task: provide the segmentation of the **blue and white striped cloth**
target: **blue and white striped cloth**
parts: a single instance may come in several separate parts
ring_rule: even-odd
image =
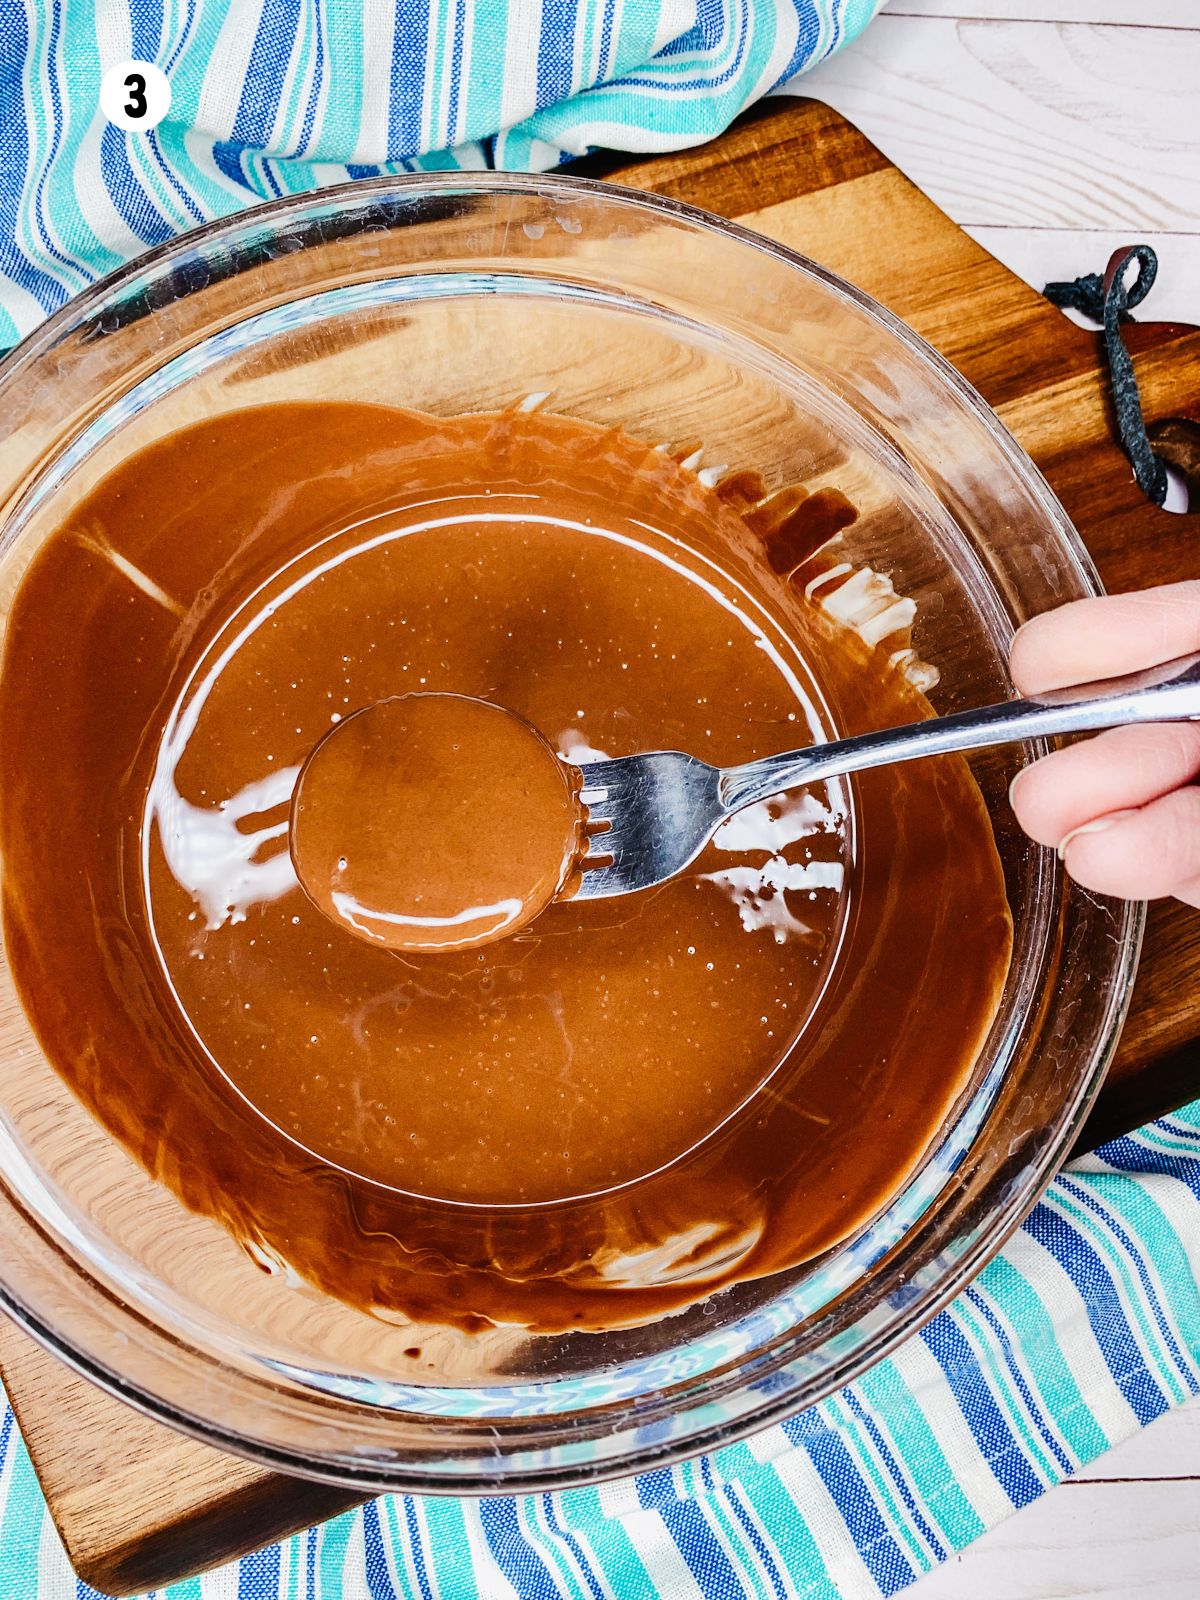
[[[670,1471],[562,1495],[469,1502],[388,1498],[205,1578],[172,1587],[171,1600],[840,1600],[889,1596],[1087,1461],[1200,1388],[1200,1104],[1108,1147],[1060,1178],[1011,1245],[957,1302],[891,1358],[826,1403],[747,1442]],[[821,59],[870,20],[874,0],[0,0],[0,347],[13,342],[73,294],[151,244],[257,200],[359,176],[428,167],[544,168],[595,145],[636,151],[687,146],[717,133],[749,102]],[[0,1600],[83,1600],[42,1500],[10,1410],[0,1407]],[[97,100],[103,70],[130,57],[157,62],[172,82],[172,111],[153,133],[126,134],[106,123]]]
[[[0,0],[0,349],[11,344],[66,299],[131,257],[187,228],[258,201],[358,177],[427,168],[545,169],[596,146],[641,152],[685,147],[717,134],[750,102],[818,62],[861,29],[882,0]],[[169,77],[173,101],[166,119],[151,132],[126,133],[106,122],[98,100],[104,69],[130,58],[155,62]]]
[[[1200,1103],[1105,1147],[1060,1176],[1010,1245],[948,1310],[855,1384],[792,1420],[700,1460],[613,1484],[554,1495],[469,1501],[389,1497],[202,1578],[168,1588],[167,1600],[783,1600],[873,1600],[893,1594],[1073,1471],[1200,1389],[1200,1109]],[[86,1600],[95,1593],[75,1580],[50,1521],[10,1413],[0,1411],[0,1600]]]

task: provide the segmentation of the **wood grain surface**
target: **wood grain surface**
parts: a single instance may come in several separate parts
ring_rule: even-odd
[[[61,1537],[77,1573],[104,1593],[137,1594],[251,1551],[267,1541],[298,1531],[362,1501],[362,1495],[267,1472],[145,1418],[64,1367],[0,1315],[0,1373]]]
[[[1195,0],[890,0],[883,13],[860,37],[805,76],[805,92],[839,109],[979,242],[1038,289],[1051,278],[1072,278],[1103,263],[1118,245],[1143,238],[1157,249],[1163,269],[1155,295],[1156,315],[1192,318],[1200,292],[1200,164],[1197,160],[1196,109],[1200,80],[1200,7]]]
[[[1200,1403],[1167,1413],[1061,1485],[995,1528],[906,1591],[912,1600],[1122,1600],[1194,1600],[1198,1591],[1196,1553],[1200,1543]]]
[[[1112,224],[1152,230],[1189,229],[1200,214],[1200,162],[1171,131],[1196,115],[1190,26],[1139,28],[1041,20],[1032,4],[1023,18],[998,27],[992,21],[958,17],[926,18],[920,28],[909,27],[909,19],[887,10],[849,49],[825,61],[807,85],[837,105],[843,87],[878,97],[896,134],[912,142],[937,139],[940,174],[937,195],[961,224],[1103,227]],[[1013,172],[1024,174],[1025,182],[1011,182]],[[1095,115],[1098,101],[1110,115]]]
[[[1050,5],[1044,0],[891,0],[886,9],[888,15],[996,21],[1027,21],[1031,20],[1153,28],[1185,28],[1193,25],[1196,18],[1195,0],[1123,0],[1051,0]]]
[[[815,102],[772,102],[709,147],[631,165],[593,163],[620,181],[683,198],[746,223],[814,257],[861,285],[921,331],[979,387],[1046,473],[1089,544],[1108,587],[1134,587],[1200,573],[1200,513],[1177,517],[1148,505],[1134,485],[1127,461],[1113,444],[1099,340],[1073,325],[986,253],[834,112]],[[0,1323],[0,1368],[67,1549],[82,1577],[111,1594],[138,1592],[236,1555],[343,1509],[354,1496],[255,1469],[147,1420],[69,1373],[9,1325]],[[1104,1133],[1200,1092],[1200,915],[1159,907],[1152,915],[1144,965],[1113,1077],[1091,1131]],[[1149,418],[1200,417],[1200,330],[1149,326],[1137,331],[1137,365]]]

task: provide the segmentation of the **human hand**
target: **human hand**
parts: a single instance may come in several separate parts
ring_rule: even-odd
[[[1200,724],[1166,723],[1116,728],[1058,750],[1019,773],[1011,788],[1011,801],[1019,823],[1036,841],[1057,849],[1072,879],[1097,892],[1132,899],[1176,898],[1200,907]],[[1072,602],[1032,619],[1017,632],[1010,653],[1010,671],[1020,693],[1032,694],[1147,668],[1200,650],[1200,581],[1189,581],[1127,594]]]

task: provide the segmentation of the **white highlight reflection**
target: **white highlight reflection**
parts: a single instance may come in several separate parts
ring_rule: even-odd
[[[762,867],[733,867],[700,876],[725,891],[736,905],[743,928],[750,933],[769,929],[778,945],[791,939],[811,937],[813,930],[792,912],[785,898],[785,891],[842,891],[845,870],[840,862],[812,862],[790,863],[782,856],[774,856]]]
[[[150,800],[166,862],[176,880],[191,894],[204,915],[206,928],[213,931],[227,922],[243,922],[249,907],[279,899],[299,883],[286,844],[288,820],[247,832],[237,826],[244,819],[289,804],[301,768],[289,766],[249,784],[215,808],[198,807],[183,799],[175,786],[173,769],[160,767],[151,785]],[[261,860],[255,858],[276,840],[286,841],[281,849]]]
[[[722,850],[741,853],[763,851],[776,856],[790,845],[806,837],[829,831],[844,819],[844,809],[835,803],[825,803],[812,791],[801,791],[796,793],[779,795],[746,807],[721,824],[713,836],[713,845]]]
[[[374,938],[383,940],[370,923],[382,923],[403,927],[442,929],[460,927],[491,917],[497,918],[495,925],[497,931],[507,927],[521,912],[524,903],[518,898],[507,898],[493,904],[469,907],[449,916],[421,916],[405,913],[382,911],[363,906],[354,896],[343,891],[332,891],[331,900],[339,915],[352,926]]]
[[[777,944],[812,937],[813,929],[793,912],[786,899],[787,892],[843,891],[845,872],[841,862],[789,862],[781,852],[802,839],[835,831],[846,819],[846,806],[837,786],[828,787],[826,801],[810,790],[779,795],[750,806],[723,823],[712,838],[716,848],[745,855],[764,851],[769,858],[764,863],[739,865],[699,875],[726,893],[737,908],[743,928],[750,933],[769,931]]]

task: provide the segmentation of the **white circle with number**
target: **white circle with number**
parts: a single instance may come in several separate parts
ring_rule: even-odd
[[[100,90],[101,109],[110,123],[127,130],[144,131],[156,127],[167,114],[171,103],[171,89],[166,75],[153,63],[128,59],[115,65],[105,73]]]

